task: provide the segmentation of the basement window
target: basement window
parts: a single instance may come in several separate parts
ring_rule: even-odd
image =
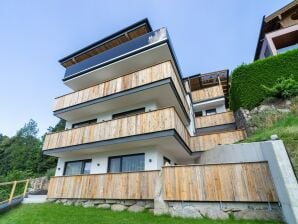
[[[119,156],[109,157],[108,162],[108,172],[112,173],[125,172],[129,172],[142,171],[144,170],[145,162],[145,156],[142,152],[142,154],[138,154],[128,155]]]
[[[81,160],[77,161],[73,161],[67,162],[65,163],[64,176],[78,175],[83,174],[90,174],[91,162],[91,160]]]
[[[121,118],[131,115],[134,115],[145,112],[145,108],[140,108],[132,110],[131,110],[115,114],[112,115],[112,119]]]

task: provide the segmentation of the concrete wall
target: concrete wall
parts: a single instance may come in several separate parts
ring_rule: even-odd
[[[108,165],[108,158],[112,156],[129,155],[129,154],[144,153],[145,155],[145,170],[160,170],[163,165],[163,158],[164,156],[171,160],[171,164],[174,164],[176,162],[175,158],[171,155],[164,153],[153,147],[146,148],[126,150],[123,150],[99,153],[87,155],[80,155],[68,157],[62,157],[58,159],[55,176],[63,176],[65,162],[72,161],[90,159],[92,160],[91,165],[91,174],[103,173],[107,173]]]
[[[297,181],[285,148],[283,142],[279,140],[272,141],[238,144],[217,146],[215,149],[204,152],[196,162],[201,164],[214,163],[234,163],[243,162],[268,161],[269,166],[274,184],[281,204],[284,217],[287,223],[298,223],[298,186]]]

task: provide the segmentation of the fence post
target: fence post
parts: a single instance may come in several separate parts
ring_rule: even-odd
[[[17,181],[14,181],[13,184],[9,199],[8,204],[11,204],[15,190],[16,189]]]
[[[24,198],[26,195],[29,183],[29,179],[27,179],[24,189],[23,196]]]

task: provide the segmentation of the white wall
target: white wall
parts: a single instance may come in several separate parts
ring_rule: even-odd
[[[93,154],[88,156],[89,155],[82,155],[67,157],[59,158],[57,164],[55,176],[63,176],[65,162],[72,161],[90,159],[92,160],[91,165],[91,174],[102,173],[106,173],[108,168],[108,158],[112,156],[117,156],[133,154],[141,153],[145,153],[145,170],[156,170],[160,169],[163,165],[163,156],[165,156],[171,160],[174,165],[175,161],[173,157],[169,155],[162,153],[154,147],[150,147],[146,148],[140,148],[128,150],[123,150],[107,152]]]
[[[112,119],[112,115],[118,113],[141,108],[145,107],[145,111],[147,112],[151,110],[155,110],[159,107],[158,106],[156,102],[144,102],[146,103],[138,104],[137,104],[131,107],[122,107],[121,109],[109,111],[104,113],[101,113],[97,115],[92,117],[88,117],[78,120],[66,121],[66,124],[65,129],[71,129],[73,124],[89,120],[93,119],[97,119],[97,122],[105,121],[110,120]]]

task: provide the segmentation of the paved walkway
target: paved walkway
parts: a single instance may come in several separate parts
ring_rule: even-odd
[[[45,199],[47,199],[47,195],[31,195],[29,194],[27,198],[24,198],[22,202],[23,204],[34,203],[44,203],[48,200]]]

